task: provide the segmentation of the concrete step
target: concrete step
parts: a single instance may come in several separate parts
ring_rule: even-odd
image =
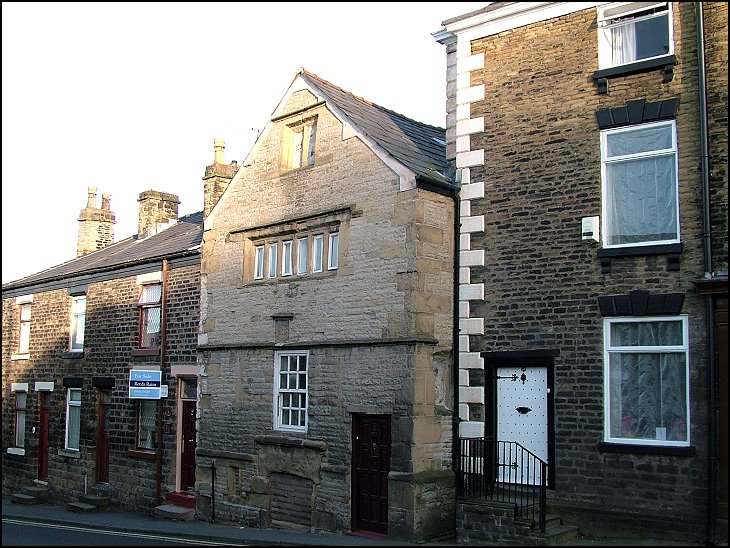
[[[153,516],[158,518],[179,521],[190,521],[195,519],[195,510],[171,504],[165,504],[155,507],[153,510]]]
[[[99,507],[93,504],[89,504],[84,502],[78,501],[74,501],[66,504],[67,509],[73,512],[82,513],[88,513],[97,512],[99,509]]]
[[[18,504],[29,505],[40,504],[45,501],[36,496],[23,493],[13,493],[11,496],[11,501]]]

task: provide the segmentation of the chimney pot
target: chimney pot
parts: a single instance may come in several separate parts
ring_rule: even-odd
[[[102,194],[102,207],[100,207],[104,210],[110,210],[110,193],[106,192]]]
[[[222,138],[214,138],[214,149],[215,153],[214,158],[214,164],[225,164],[224,158],[225,140]]]
[[[95,208],[96,206],[96,198],[97,188],[93,186],[89,186],[88,189],[88,196],[87,207],[90,208]]]

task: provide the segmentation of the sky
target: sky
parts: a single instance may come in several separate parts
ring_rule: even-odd
[[[152,189],[179,195],[179,216],[202,210],[204,168],[214,162],[214,138],[225,138],[225,161],[243,161],[301,66],[347,91],[421,122],[445,128],[446,108],[446,50],[431,36],[449,19],[484,7],[489,2],[280,2],[66,3],[2,2],[2,284],[13,281],[75,258],[79,212],[86,207],[88,186],[97,187],[97,207],[101,207],[101,193],[110,193],[110,209],[115,213],[114,240],[119,241],[137,233],[138,194]]]

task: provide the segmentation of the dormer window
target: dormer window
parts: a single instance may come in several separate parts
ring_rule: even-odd
[[[316,116],[291,124],[285,125],[282,130],[282,139],[281,166],[283,170],[291,170],[314,165],[317,117]]]
[[[617,2],[598,7],[599,69],[618,67],[673,54],[672,23],[671,2]]]

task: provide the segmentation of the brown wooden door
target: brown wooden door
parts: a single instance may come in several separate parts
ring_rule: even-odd
[[[110,397],[109,393],[103,390],[99,390],[98,395],[99,399],[99,403],[97,411],[97,443],[96,466],[96,480],[100,483],[109,483],[109,435],[110,413]]]
[[[51,411],[50,398],[52,393],[48,392],[40,392],[39,438],[38,469],[38,480],[46,480],[48,476],[49,458],[48,454],[49,448],[49,422]]]
[[[387,534],[388,530],[388,474],[390,470],[391,438],[390,416],[381,415],[353,415],[352,445],[353,449],[352,462],[352,529]]]
[[[719,521],[718,526],[722,527],[723,521],[725,529],[724,541],[727,542],[728,498],[728,297],[717,298],[715,315],[716,327],[716,347],[717,351],[716,358],[718,372],[719,394],[719,449],[718,453],[720,481],[717,517]]]
[[[195,472],[196,464],[195,460],[196,440],[196,401],[182,400],[182,425],[180,487],[181,491],[193,489],[195,485]]]

